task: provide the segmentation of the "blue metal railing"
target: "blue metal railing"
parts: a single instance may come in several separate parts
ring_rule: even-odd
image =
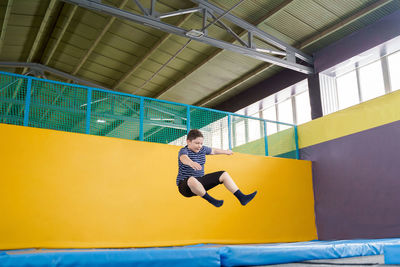
[[[205,127],[222,118],[226,118],[228,130],[227,132],[228,144],[229,149],[233,149],[233,138],[235,135],[233,128],[232,118],[247,120],[257,120],[263,128],[263,135],[265,150],[265,155],[269,156],[267,129],[267,123],[279,124],[288,126],[294,128],[294,133],[293,140],[295,147],[295,158],[299,160],[299,151],[297,125],[248,116],[201,107],[140,96],[119,92],[79,85],[60,82],[4,72],[0,71],[1,80],[0,86],[0,119],[2,116],[4,122],[8,120],[13,116],[8,114],[13,105],[24,105],[23,126],[30,126],[30,113],[33,106],[76,115],[82,114],[83,110],[76,110],[66,107],[62,107],[54,106],[55,100],[51,104],[45,103],[37,96],[39,89],[46,91],[46,88],[32,88],[32,81],[38,81],[48,84],[48,86],[63,86],[61,94],[66,91],[65,88],[69,88],[74,89],[79,88],[87,90],[86,103],[81,105],[80,108],[86,107],[84,133],[91,134],[92,120],[94,116],[100,116],[113,121],[113,125],[117,127],[124,124],[124,122],[137,123],[139,130],[137,140],[146,141],[145,132],[147,131],[152,133],[147,136],[155,136],[159,135],[163,128],[173,128],[177,131],[183,131],[185,132],[173,133],[178,137],[182,136],[190,130],[192,124]],[[113,98],[115,103],[115,96],[127,97],[119,104],[130,109],[130,114],[126,115],[117,115],[113,114],[115,106],[112,106],[112,113],[106,112],[96,114],[95,105]],[[18,100],[15,96],[21,88],[15,81],[3,85],[3,77],[27,80],[26,87],[25,101]],[[153,113],[161,113],[166,114],[171,117],[166,119],[162,117],[156,119],[147,117],[145,113],[149,111],[150,108]],[[95,92],[101,92],[106,93],[108,97],[96,100],[93,98]],[[170,111],[171,107],[176,108],[180,107],[186,110],[181,115],[177,115],[176,111]],[[137,99],[131,103],[137,103],[139,108],[133,104],[130,107],[127,103],[127,99]],[[201,112],[197,119],[192,118],[194,112]],[[14,92],[8,96],[4,93],[13,88]],[[200,117],[202,111],[211,118]],[[6,113],[1,107],[8,105]],[[31,102],[35,94],[36,102]],[[76,124],[70,128],[79,128]],[[135,139],[134,133],[131,133],[132,139]],[[154,130],[154,126],[162,127]],[[42,121],[45,115],[43,115],[39,122]],[[166,104],[169,107],[161,107]],[[154,101],[158,105],[153,105]],[[114,122],[119,121],[119,125]],[[169,131],[165,131],[167,135]]]

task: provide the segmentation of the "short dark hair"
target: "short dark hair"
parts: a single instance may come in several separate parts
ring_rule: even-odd
[[[197,129],[192,129],[192,131],[191,129],[187,135],[187,140],[191,141],[199,137],[203,137],[203,134]]]

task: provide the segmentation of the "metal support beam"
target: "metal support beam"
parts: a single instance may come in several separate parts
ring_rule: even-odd
[[[248,80],[264,71],[269,67],[272,67],[273,65],[266,63],[264,63],[259,67],[255,69],[238,79],[234,81],[230,84],[204,98],[194,104],[196,106],[204,106],[208,104],[222,95],[227,93]]]
[[[142,12],[143,14],[148,16],[149,14],[147,10],[143,7],[139,0],[134,0],[134,1],[139,8]]]
[[[202,10],[203,16],[202,25],[203,33],[207,35],[208,33],[207,28],[206,30],[206,26],[208,18],[208,13],[206,9],[204,9]]]
[[[91,82],[85,80],[74,76],[64,72],[58,70],[38,63],[18,62],[8,62],[0,61],[0,66],[5,67],[23,68],[27,68],[42,72],[46,72],[51,73],[59,77],[72,80],[83,85],[110,90],[110,89]]]
[[[248,32],[248,47],[253,48],[254,48],[253,36],[252,32]]]
[[[293,51],[296,56],[297,57],[311,64],[313,63],[312,57],[301,51],[289,45],[275,37],[267,33],[247,22],[231,14],[225,14],[225,18],[244,29],[252,33],[262,40],[275,46],[283,50],[288,51]],[[225,11],[209,2],[204,0],[191,0],[191,1],[207,8],[213,11],[218,14],[223,14]]]
[[[57,2],[56,0],[51,0],[48,7],[47,8],[45,15],[42,21],[39,29],[34,42],[30,50],[29,56],[28,57],[26,61],[29,62],[31,62],[34,56],[35,55],[41,40],[50,17],[53,12],[54,9]]]
[[[214,20],[219,24],[229,33],[240,43],[244,46],[246,46],[252,48],[237,35],[233,30],[224,23],[223,22],[218,20],[216,16],[212,13],[209,14],[214,18]]]
[[[105,34],[114,22],[116,19],[116,17],[111,17],[103,28],[101,32],[98,36],[95,41],[88,50],[84,56],[83,56],[78,65],[77,65],[72,73],[74,75],[76,75],[80,69],[84,64],[97,46]],[[119,9],[120,9],[124,8],[128,1],[129,0],[125,0],[120,4]]]
[[[153,53],[162,45],[164,44],[171,35],[172,34],[166,34],[137,62],[134,66],[120,78],[112,88],[113,89],[115,90],[129,77],[149,58],[150,58]],[[181,26],[184,23],[189,19],[191,15],[186,15],[177,25],[177,27]],[[136,89],[136,90],[131,93],[134,94],[140,89]]]
[[[178,81],[159,92],[152,97],[157,98],[158,98],[165,94],[166,93],[179,83],[181,82],[194,72],[199,69],[203,66],[208,62],[217,56],[225,50],[218,50],[214,52],[194,68],[191,70],[180,79]],[[286,6],[290,4],[294,0],[286,0],[275,8],[269,12],[259,20],[258,21],[255,25],[259,25],[264,22],[269,18],[281,10]],[[245,30],[243,30],[239,35],[240,38],[244,37],[246,34],[250,34],[252,39],[253,38],[252,33]],[[230,41],[233,43],[236,40],[234,39]],[[266,63],[262,65],[265,67]],[[249,45],[249,47],[255,48],[253,47]]]
[[[187,35],[188,31],[184,29],[162,22],[150,16],[143,16],[135,14],[110,6],[88,0],[61,0],[66,2],[76,4],[88,9],[97,11],[117,17],[135,22],[146,26],[150,26],[176,35],[188,38],[211,45],[217,47],[239,53],[254,58],[287,68],[308,74],[313,73],[313,68],[303,65],[287,61],[287,60],[275,57],[261,53],[249,48],[236,45],[209,37],[204,35],[197,37]],[[280,46],[285,46],[286,51],[292,51],[300,58],[307,61],[312,62],[312,58],[299,51],[268,35],[274,43],[279,43]],[[254,34],[263,36],[267,34],[250,24],[239,19],[228,13],[224,17],[234,18],[241,23],[244,22],[243,27],[250,28]],[[225,11],[211,5],[211,8],[221,15],[225,13]],[[206,2],[200,1],[204,4],[209,4]]]
[[[203,37],[205,34],[206,29],[210,26],[216,23],[220,23],[220,19],[230,12],[241,3],[245,0],[241,0],[238,2],[232,7],[217,18],[205,26],[200,30],[191,30],[186,33],[187,38],[188,37]],[[185,44],[156,71],[152,76],[141,85],[138,89],[142,89],[145,85],[153,79],[173,60],[188,46],[193,39],[189,39]],[[234,32],[230,30],[227,26],[225,26],[225,28],[228,32],[231,31],[232,34],[236,34]],[[205,24],[206,20],[203,19],[203,25]],[[244,42],[244,46],[246,47],[246,45]],[[207,14],[206,12],[205,17]]]
[[[44,62],[42,57],[41,63],[42,61],[44,65],[48,65],[52,58],[57,48],[67,29],[78,7],[79,6],[73,5],[72,10],[68,15],[67,19],[63,26],[61,31],[58,36],[56,42],[51,49],[51,50],[45,61]]]
[[[155,10],[155,5],[157,0],[151,0],[150,15],[150,16],[154,16],[156,11]]]
[[[194,8],[179,10],[171,12],[160,14],[155,17],[157,17],[161,19],[165,18],[170,17],[181,15],[193,13],[197,12],[202,11],[202,8],[196,7]]]
[[[311,45],[317,41],[339,30],[345,26],[363,17],[373,11],[392,1],[390,0],[380,0],[370,5],[344,20],[340,24],[334,23],[333,27],[330,27],[326,30],[311,37],[301,43],[298,47],[299,49],[303,49]],[[200,106],[204,106],[210,103],[222,95],[232,90],[236,87],[250,79],[255,76],[265,71],[269,68],[273,67],[273,65],[268,64],[264,64],[247,74],[230,85],[227,86],[207,97],[201,100],[193,105]],[[289,3],[294,0],[290,0],[286,3]]]
[[[1,54],[7,29],[7,27],[11,12],[13,1],[14,0],[9,0],[7,4],[7,6],[5,12],[3,23],[0,35],[0,54]]]

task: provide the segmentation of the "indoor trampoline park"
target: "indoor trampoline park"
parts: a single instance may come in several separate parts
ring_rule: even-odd
[[[37,266],[284,266],[388,266],[400,263],[400,0],[0,0],[0,267]]]

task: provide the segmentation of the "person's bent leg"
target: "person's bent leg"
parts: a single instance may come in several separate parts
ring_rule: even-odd
[[[203,186],[196,178],[192,177],[191,177],[187,180],[187,184],[193,193],[199,196],[203,196],[206,192],[205,188]]]
[[[239,189],[231,177],[227,172],[223,172],[223,174],[219,177],[219,181],[224,184],[224,185],[230,192],[234,193]]]
[[[225,172],[220,176],[219,180],[224,184],[227,189],[235,195],[243,206],[250,202],[255,196],[257,193],[257,191],[247,195],[242,193],[237,186],[231,177],[227,172]]]
[[[223,200],[219,200],[215,199],[208,194],[204,187],[196,178],[192,177],[190,177],[187,182],[188,185],[192,192],[197,195],[200,196],[209,202],[213,205],[217,207],[218,207],[222,206],[223,202]]]

